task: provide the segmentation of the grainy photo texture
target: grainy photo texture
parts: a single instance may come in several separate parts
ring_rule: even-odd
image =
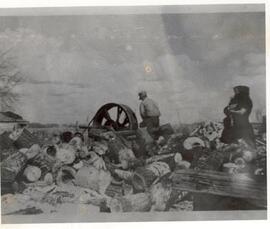
[[[251,219],[266,219],[267,202],[266,197],[266,119],[265,20],[264,5],[241,5],[216,7],[208,6],[101,7],[82,9],[71,8],[67,9],[55,8],[35,10],[31,9],[18,10],[0,9],[0,126],[1,180],[1,217],[3,223],[32,223],[118,221]]]

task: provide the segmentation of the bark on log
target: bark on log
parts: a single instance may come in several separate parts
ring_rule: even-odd
[[[18,138],[14,141],[14,145],[19,149],[24,148],[29,148],[33,145],[35,144],[39,144],[38,139],[31,133],[27,130],[25,129],[23,129],[23,131]]]
[[[104,194],[108,186],[110,185],[111,181],[111,176],[109,172],[108,171],[100,170],[99,170],[92,166],[85,166],[81,168],[80,168],[76,174],[75,177],[75,181],[74,179],[75,184],[82,187],[91,189],[96,191],[100,193],[100,194]]]
[[[123,196],[123,190],[122,185],[118,185],[114,184],[111,183],[107,188],[105,192],[105,196],[106,195],[110,197]]]
[[[157,178],[161,177],[170,172],[170,168],[168,164],[164,162],[152,162],[154,163],[148,165],[144,167],[140,167],[136,169],[133,175],[132,179],[132,183],[135,190],[140,191],[144,191],[148,190],[148,189]]]
[[[74,168],[67,166],[63,166],[58,172],[56,177],[56,181],[57,185],[61,186],[70,182],[75,179],[76,174],[76,170]]]
[[[151,198],[149,193],[139,193],[137,194],[129,195],[118,198],[112,199],[109,205],[111,212],[115,213],[116,212],[146,212],[150,210],[151,206]]]
[[[198,193],[212,194],[216,195],[234,197],[257,200],[266,202],[267,193],[266,190],[266,184],[262,182],[255,181],[254,179],[250,179],[246,177],[242,176],[243,174],[232,175],[227,173],[214,171],[204,170],[197,170],[197,171],[189,169],[190,170],[178,170],[172,173],[171,177],[173,184],[173,189],[184,191],[188,191]]]
[[[18,152],[10,156],[5,160],[1,163],[1,183],[5,182],[8,183],[12,183],[14,182],[16,177],[25,167],[28,159],[26,155],[25,154],[21,152]]]

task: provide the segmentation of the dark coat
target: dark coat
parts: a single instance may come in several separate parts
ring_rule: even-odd
[[[231,143],[235,142],[239,139],[244,139],[249,145],[254,146],[255,146],[255,139],[253,129],[249,121],[249,116],[252,110],[252,102],[248,94],[242,92],[242,93],[235,95],[230,101],[227,107],[224,108],[224,113],[228,116],[223,120],[224,122],[224,129],[222,134],[221,141],[225,143]],[[240,110],[243,108],[247,111],[243,114],[239,114],[231,113],[228,108],[229,106],[234,104],[236,105],[234,109],[235,111]]]

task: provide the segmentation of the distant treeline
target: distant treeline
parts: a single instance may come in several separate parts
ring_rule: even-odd
[[[66,127],[73,128],[76,126],[73,124],[63,124],[51,123],[47,123],[47,124],[32,122],[34,123],[29,123],[28,126],[30,128],[53,128]]]
[[[56,123],[43,124],[41,123],[29,123],[28,126],[30,128],[49,128],[60,127],[60,125]]]

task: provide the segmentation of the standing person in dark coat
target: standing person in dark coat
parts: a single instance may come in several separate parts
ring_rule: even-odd
[[[224,108],[224,112],[227,116],[224,120],[224,129],[221,137],[221,141],[225,143],[231,143],[236,142],[240,139],[244,139],[250,146],[255,147],[255,139],[253,129],[249,121],[249,116],[252,110],[252,105],[253,107],[252,101],[249,96],[249,88],[246,86],[236,86],[234,89],[235,96],[230,100],[229,105]]]

